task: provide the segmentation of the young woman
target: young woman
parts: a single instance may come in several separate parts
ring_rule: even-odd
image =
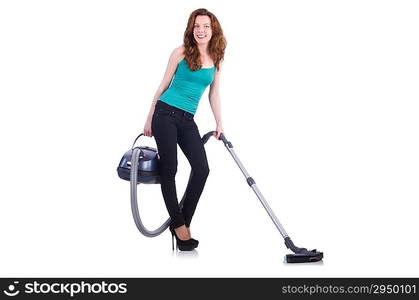
[[[164,77],[154,97],[143,132],[145,136],[155,137],[160,159],[161,188],[166,207],[171,218],[170,229],[172,237],[176,237],[177,244],[180,250],[188,251],[198,247],[198,241],[191,237],[190,228],[191,221],[209,173],[208,163],[203,143],[197,126],[194,120],[194,115],[201,97],[206,88],[210,85],[209,100],[216,124],[216,134],[217,140],[223,131],[221,118],[219,90],[219,80],[226,42],[220,24],[214,14],[205,9],[197,9],[191,13],[184,35],[184,44],[173,51],[170,57]],[[177,143],[190,163],[192,169],[190,178],[185,192],[183,208],[179,207],[176,191],[175,178],[177,170]]]

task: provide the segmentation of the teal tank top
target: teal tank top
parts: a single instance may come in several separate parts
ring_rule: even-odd
[[[160,100],[168,104],[181,109],[195,115],[195,113],[202,95],[207,87],[213,82],[215,71],[215,66],[211,68],[202,68],[196,71],[191,71],[188,66],[184,59],[179,62],[170,87],[161,95]]]

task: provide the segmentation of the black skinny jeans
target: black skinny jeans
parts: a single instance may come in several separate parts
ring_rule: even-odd
[[[156,105],[152,120],[152,132],[155,138],[160,158],[160,164],[159,168],[161,180],[161,188],[164,200],[171,220],[170,227],[175,228],[184,225],[189,227],[199,199],[203,190],[205,183],[209,173],[209,169],[205,149],[199,131],[192,114],[159,100]],[[188,160],[191,166],[191,175],[184,196],[184,201],[182,209],[180,209],[177,197],[175,181],[175,177],[177,170],[177,144],[178,144]]]

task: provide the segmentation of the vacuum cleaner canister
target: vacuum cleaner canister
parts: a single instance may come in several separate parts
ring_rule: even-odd
[[[154,148],[146,146],[142,146],[140,147],[136,147],[140,149],[140,156],[138,162],[138,172],[137,183],[150,184],[160,184],[159,167],[159,156],[157,150]],[[117,169],[118,175],[121,179],[125,180],[130,181],[131,164],[133,149],[129,149],[123,156],[121,160]]]

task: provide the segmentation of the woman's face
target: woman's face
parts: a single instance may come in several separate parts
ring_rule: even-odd
[[[201,16],[202,15],[195,17],[194,30],[194,35],[195,41],[199,44],[204,44],[209,42],[212,36],[211,21],[209,17],[205,15]]]

